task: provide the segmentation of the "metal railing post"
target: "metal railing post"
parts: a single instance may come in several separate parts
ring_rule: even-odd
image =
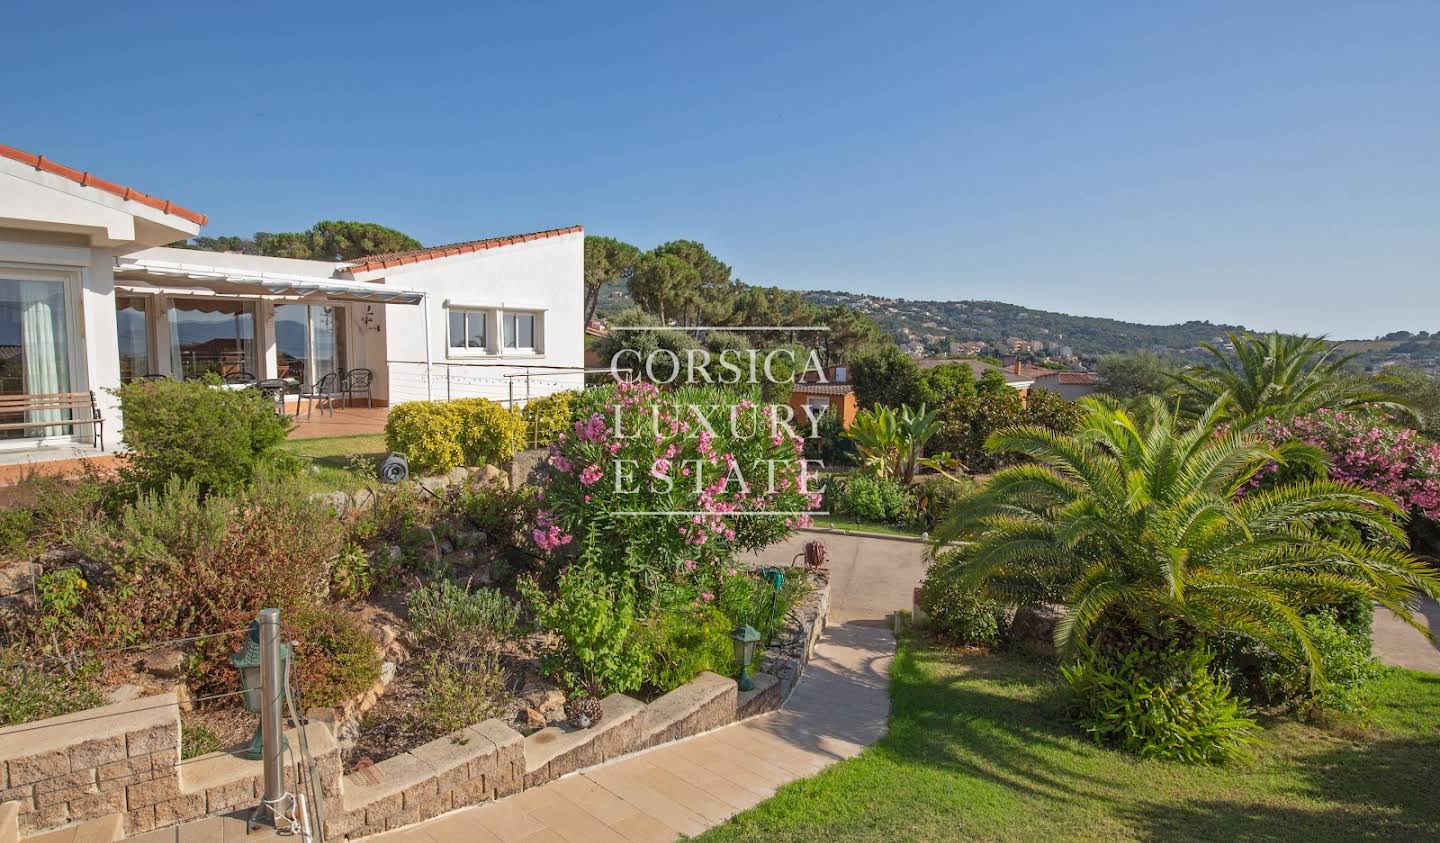
[[[280,610],[268,607],[259,613],[259,626],[261,669],[261,727],[263,774],[263,798],[272,812],[276,810],[277,803],[285,794],[283,771],[283,730],[282,707],[284,675],[281,654]]]

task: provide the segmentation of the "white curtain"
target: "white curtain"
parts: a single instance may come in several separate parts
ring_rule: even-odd
[[[65,342],[63,322],[57,320],[57,305],[62,320],[64,316],[63,287],[54,283],[41,281],[22,281],[18,283],[21,308],[21,333],[24,367],[24,388],[28,395],[50,394],[68,391],[69,380],[68,361],[68,346]],[[63,421],[66,410],[40,410],[27,413],[27,422]],[[45,437],[64,433],[64,427],[41,427],[29,431],[28,435]]]

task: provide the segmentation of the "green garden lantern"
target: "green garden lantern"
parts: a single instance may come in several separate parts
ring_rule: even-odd
[[[756,645],[761,639],[760,634],[752,627],[747,624],[734,630],[731,634],[736,656],[740,669],[738,685],[740,691],[753,691],[754,685],[749,676],[748,667],[754,655]]]
[[[262,684],[259,621],[254,619],[250,625],[245,645],[240,651],[230,656],[230,661],[239,676],[245,710],[259,714],[262,709]],[[257,725],[254,735],[246,748],[239,753],[240,757],[251,760],[263,759],[261,728]],[[290,666],[292,661],[292,647],[283,641],[280,645],[282,671],[284,687],[288,687]],[[282,748],[288,748],[288,741],[282,737]]]

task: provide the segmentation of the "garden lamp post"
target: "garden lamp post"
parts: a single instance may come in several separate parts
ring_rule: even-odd
[[[267,706],[262,693],[264,678],[261,638],[261,622],[258,618],[251,622],[244,647],[230,656],[231,665],[237,670],[243,694],[242,698],[245,710],[262,715],[261,721],[248,745],[239,753],[240,757],[251,760],[260,760],[264,758],[264,715],[272,708],[278,713],[280,701],[278,697]],[[292,659],[292,647],[283,641],[279,646],[281,689],[288,687],[289,671]],[[280,744],[281,753],[289,746],[282,734]],[[274,623],[278,625],[278,611],[275,611]]]
[[[754,655],[755,647],[760,640],[760,635],[755,629],[747,624],[735,629],[731,634],[736,656],[740,669],[738,685],[740,691],[753,691],[754,685],[749,676],[748,667]]]

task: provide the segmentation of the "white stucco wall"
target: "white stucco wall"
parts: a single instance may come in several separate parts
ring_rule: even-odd
[[[387,368],[385,388],[392,405],[406,401],[480,396],[505,401],[511,396],[510,381],[518,404],[529,394],[533,397],[583,386],[583,374],[548,370],[544,367],[584,367],[583,232],[563,235],[358,275],[362,279],[383,278],[386,283],[427,291],[427,300],[420,306],[386,305],[384,338]],[[496,310],[519,310],[539,313],[539,348],[535,354],[463,351],[452,352],[448,342],[447,305]],[[425,320],[429,322],[431,373],[427,390]],[[505,378],[529,372],[529,378]]]

